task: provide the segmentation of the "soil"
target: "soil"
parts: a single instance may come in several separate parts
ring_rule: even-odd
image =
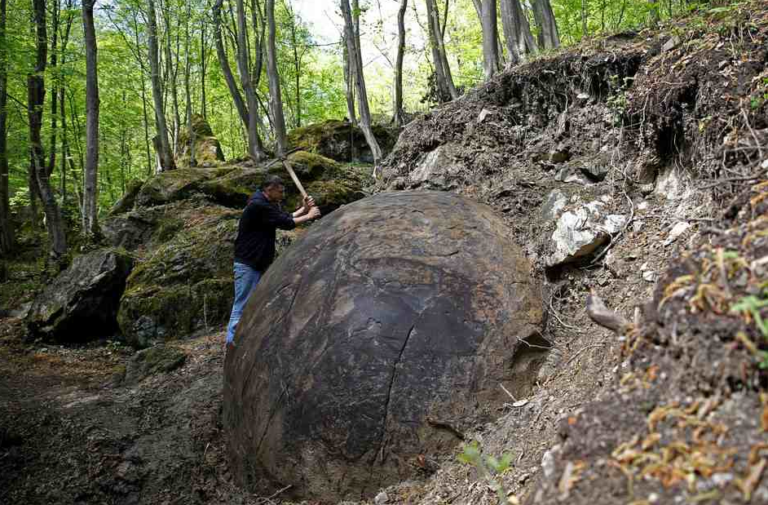
[[[425,478],[382,489],[375,503],[430,504],[498,504],[497,487],[502,484],[509,503],[768,503],[768,402],[765,366],[768,338],[758,326],[768,311],[756,306],[767,298],[768,220],[765,149],[768,138],[768,4],[749,2],[661,26],[659,31],[623,34],[598,40],[512,70],[408,125],[385,163],[384,180],[377,189],[439,189],[457,192],[491,205],[508,224],[546,285],[544,299],[550,313],[545,337],[554,346],[531,394],[508,400],[495,423],[462,427],[465,440],[476,440],[484,456],[511,456],[511,467],[497,476],[485,465],[462,464],[454,454],[425,454],[417,460]],[[23,324],[8,316],[0,324],[0,503],[282,503],[280,494],[254,497],[233,486],[220,424],[223,353],[223,332],[212,331],[170,344],[188,355],[183,367],[129,384],[115,380],[130,363],[132,350],[105,342],[77,348],[22,344]],[[626,225],[587,260],[547,267],[555,221],[541,214],[541,205],[555,188],[566,194],[569,206],[603,200],[606,212],[626,216]],[[633,324],[618,335],[591,322],[584,309],[586,297],[592,290]],[[9,268],[15,300],[23,300],[34,268]],[[678,236],[672,234],[681,222],[690,225]],[[430,168],[425,164],[430,154],[440,161]]]

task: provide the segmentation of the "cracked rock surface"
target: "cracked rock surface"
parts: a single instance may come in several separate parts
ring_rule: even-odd
[[[332,220],[322,220],[275,263],[252,294],[235,338],[237,348],[227,355],[225,366],[224,428],[230,436],[230,461],[236,480],[254,491],[289,486],[294,496],[329,501],[372,496],[382,487],[420,474],[424,455],[442,454],[456,446],[463,430],[474,423],[491,420],[499,415],[498,407],[509,398],[499,384],[515,395],[529,394],[536,376],[530,369],[540,367],[546,353],[524,343],[542,339],[544,313],[539,282],[533,278],[529,263],[503,223],[490,208],[454,194],[422,191],[379,194],[339,209]]]

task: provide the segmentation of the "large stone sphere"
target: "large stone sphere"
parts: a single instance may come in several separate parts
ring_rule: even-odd
[[[488,207],[447,192],[385,192],[340,208],[317,223],[270,268],[250,298],[235,336],[236,348],[228,353],[225,364],[224,426],[229,437],[230,459],[237,482],[253,490],[290,485],[293,496],[330,501],[371,496],[377,489],[424,473],[433,459],[456,447],[464,430],[499,416],[501,404],[509,399],[501,385],[514,394],[527,394],[536,378],[526,343],[541,338],[544,316],[540,285],[532,276],[531,267],[505,225]]]

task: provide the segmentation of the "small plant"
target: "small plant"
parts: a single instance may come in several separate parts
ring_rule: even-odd
[[[763,320],[761,313],[762,309],[768,307],[768,291],[764,291],[762,296],[749,295],[742,298],[731,307],[731,312],[746,313],[750,318],[754,320],[758,329],[762,334],[764,338],[768,339],[768,320]]]
[[[481,451],[477,441],[473,441],[468,444],[463,444],[463,452],[456,457],[460,462],[474,466],[482,477],[487,480],[490,486],[497,494],[500,504],[507,504],[507,493],[499,476],[505,471],[511,467],[512,455],[508,453],[503,455],[500,460],[493,456],[484,456]]]

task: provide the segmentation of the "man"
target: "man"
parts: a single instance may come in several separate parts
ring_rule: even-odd
[[[312,197],[305,198],[302,207],[292,214],[282,211],[279,205],[284,196],[284,183],[278,176],[268,176],[261,185],[260,191],[254,193],[248,203],[240,220],[235,245],[234,279],[235,283],[235,297],[226,336],[226,346],[232,350],[235,346],[233,338],[244,307],[250,294],[256,286],[264,273],[275,258],[276,229],[291,230],[298,224],[316,219],[321,215]]]

